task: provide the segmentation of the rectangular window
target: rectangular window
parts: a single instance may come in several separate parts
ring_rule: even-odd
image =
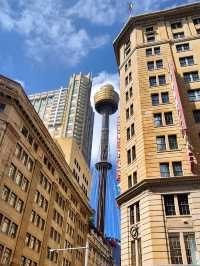
[[[159,105],[159,94],[157,93],[155,94],[151,94],[151,96],[152,106],[156,106]]]
[[[145,28],[145,32],[148,33],[150,33],[154,31],[154,30],[153,26],[152,26]]]
[[[177,138],[177,136],[175,135],[169,135],[168,138],[169,146],[170,150],[174,150],[178,149]]]
[[[13,222],[10,228],[9,233],[9,234],[11,238],[15,238],[17,234],[18,226],[14,223]]]
[[[156,68],[158,69],[162,69],[163,67],[163,61],[161,60],[157,60],[156,63]]]
[[[131,104],[130,107],[130,114],[132,117],[133,113],[133,104]]]
[[[190,48],[189,43],[183,43],[185,44],[180,44],[176,45],[176,48],[177,52],[181,52],[190,50]]]
[[[154,61],[149,61],[151,62],[147,62],[147,67],[149,71],[154,70]]]
[[[139,202],[137,202],[136,204],[135,202],[136,214],[136,222],[140,222],[140,211]]]
[[[9,170],[9,178],[10,176],[13,180],[15,178],[16,170],[16,168],[12,163]]]
[[[182,23],[179,21],[180,22],[176,22],[171,24],[171,28],[174,29],[182,28]]]
[[[179,233],[170,233],[168,234],[169,240],[170,251],[171,259],[171,263],[174,264],[183,264],[181,249],[180,242],[180,237]]]
[[[132,186],[132,176],[130,174],[128,177],[128,188],[131,188]]]
[[[189,205],[188,200],[188,195],[186,194],[179,194],[177,195],[179,208],[180,215],[189,215],[190,213]]]
[[[131,126],[131,137],[134,136],[135,132],[134,123],[132,123]]]
[[[10,189],[6,186],[4,186],[2,190],[1,198],[5,201],[7,202],[9,197],[10,191]]]
[[[190,90],[188,91],[188,95],[189,101],[200,101],[200,89],[193,89],[195,90]]]
[[[161,95],[162,103],[165,104],[169,103],[169,96],[168,92],[162,92]]]
[[[184,38],[184,32],[180,32],[176,33],[173,33],[173,38],[175,39]]]
[[[182,165],[182,163],[180,162],[172,162],[174,176],[183,176]]]
[[[194,26],[195,25],[200,25],[200,18],[197,18],[193,19]]]
[[[136,158],[136,149],[134,145],[132,148],[132,160],[134,161]]]
[[[6,248],[5,248],[2,258],[1,263],[4,265],[9,265],[11,258],[12,251],[10,249]]]
[[[129,108],[127,108],[126,111],[126,119],[129,119]]]
[[[152,48],[148,48],[147,50],[146,48],[146,56],[150,56],[154,54],[153,53]]]
[[[154,50],[154,54],[156,55],[160,55],[161,51],[160,52],[160,47],[155,47]]]
[[[193,265],[197,264],[197,260],[196,256],[197,250],[195,238],[195,234],[193,233],[183,233],[185,246],[186,253],[187,259],[187,263],[190,264],[195,264]]]
[[[164,199],[165,213],[166,216],[176,215],[175,209],[174,196],[175,195],[164,195]]]
[[[133,184],[135,185],[137,182],[137,171],[133,172]]]
[[[31,173],[33,169],[33,162],[29,157],[27,165],[27,168]]]
[[[129,75],[129,82],[133,81],[132,80],[132,72],[130,72]]]
[[[162,125],[162,117],[161,113],[156,113],[158,114],[154,114],[154,126],[157,127],[161,127]]]
[[[3,233],[8,234],[8,233],[10,226],[11,222],[8,218],[4,217],[3,222],[2,220],[1,230]]]
[[[130,164],[131,162],[131,150],[128,150],[127,153],[127,163]]]
[[[199,75],[198,71],[192,71],[194,72],[189,72],[183,73],[184,81],[187,82],[192,82],[199,81]]]
[[[156,76],[151,76],[153,77],[149,77],[149,83],[150,87],[158,86],[157,85]]]
[[[23,208],[23,201],[20,199],[19,198],[16,204],[16,207],[15,207],[18,212],[21,213]]]
[[[154,34],[149,34],[146,36],[147,42],[154,42],[155,40],[155,34],[153,33]]]
[[[131,127],[127,128],[127,140],[131,139],[130,138],[130,128]]]
[[[158,78],[159,81],[159,85],[165,85],[166,84],[166,80],[165,75],[159,75]]]
[[[131,86],[129,90],[130,98],[133,96],[133,91]]]
[[[23,178],[21,186],[21,189],[26,192],[27,192],[29,184],[29,182],[24,176]]]
[[[21,186],[23,178],[23,176],[21,172],[19,171],[18,171],[15,177],[15,183],[19,186]]]
[[[160,163],[160,171],[161,177],[170,177],[169,164],[170,163]]]
[[[156,137],[157,151],[165,151],[166,149],[165,136],[160,136]]]
[[[196,123],[200,123],[200,110],[195,110],[193,111],[193,115],[195,122]]]
[[[165,124],[168,125],[172,125],[173,123],[173,119],[172,112],[167,112],[165,113],[164,114],[165,120]]]
[[[128,84],[128,75],[125,79],[125,86],[129,85]]]
[[[22,152],[22,147],[17,143],[15,151],[15,156],[20,159]]]
[[[134,206],[136,205],[131,205],[129,211],[130,209],[130,225],[134,224],[135,223],[134,212],[134,208],[135,210]]]
[[[9,201],[10,206],[14,207],[15,208],[17,198],[16,194],[12,192],[10,196]]]
[[[22,158],[21,159],[24,165],[26,166],[28,160],[28,156],[26,152],[24,151],[23,150]]]
[[[128,90],[126,93],[126,101],[130,100],[129,99]]]
[[[181,67],[188,66],[190,66],[194,64],[194,60],[193,56],[189,56],[187,57],[183,57],[179,58],[179,60]]]
[[[4,112],[5,108],[6,105],[2,103],[0,103],[0,112]]]

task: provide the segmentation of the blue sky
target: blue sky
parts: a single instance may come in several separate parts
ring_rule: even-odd
[[[115,85],[116,89],[119,89],[118,75],[116,63],[112,45],[113,40],[127,20],[129,15],[127,6],[129,1],[123,0],[17,0],[0,0],[0,73],[11,78],[22,82],[28,94],[51,89],[55,89],[61,86],[67,86],[68,79],[72,73],[82,72],[83,73],[92,72],[93,76],[93,90],[92,95],[104,82],[110,82]],[[133,14],[138,14],[190,3],[199,1],[183,0],[139,0],[134,2],[134,10]],[[116,133],[116,115],[113,115],[111,123],[111,159],[114,163],[115,157]],[[99,121],[100,117],[97,115],[95,119],[96,123],[94,132],[93,161],[96,160],[98,152],[98,144],[100,125]]]

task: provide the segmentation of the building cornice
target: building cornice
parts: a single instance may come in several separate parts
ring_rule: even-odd
[[[168,9],[150,13],[148,13],[132,17],[129,18],[127,22],[122,29],[113,42],[113,45],[118,65],[119,63],[119,54],[118,56],[120,44],[127,32],[131,31],[134,26],[143,25],[156,22],[157,21],[164,21],[172,19],[178,19],[179,17],[183,17],[188,15],[192,15],[199,14],[200,10],[200,3],[196,2],[191,4],[179,6],[175,8],[171,9]]]
[[[25,116],[27,121],[31,126],[41,143],[44,145],[47,152],[51,157],[55,165],[57,165],[63,174],[63,175],[68,177],[67,181],[69,182],[72,187],[77,193],[81,199],[82,205],[83,203],[87,210],[91,214],[92,212],[87,199],[82,190],[73,181],[73,174],[63,155],[56,144],[53,140],[50,134],[37,113],[31,103],[20,84],[4,76],[0,75],[0,97],[6,97],[6,99],[12,101],[12,104],[16,106],[21,113]]]
[[[159,190],[161,191],[162,189],[167,187],[169,192],[170,188],[176,187],[177,189],[182,187],[183,188],[194,187],[194,189],[200,189],[200,176],[182,176],[180,177],[159,178],[149,179],[145,179],[128,190],[123,193],[119,196],[116,199],[119,205],[121,205],[126,202],[130,200],[141,193],[146,190]]]

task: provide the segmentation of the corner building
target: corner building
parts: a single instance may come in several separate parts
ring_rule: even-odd
[[[121,194],[118,198],[118,202],[121,208],[121,260],[122,266],[148,266],[182,264],[187,264],[200,265],[200,143],[200,3],[196,3],[154,13],[141,15],[130,18],[115,40],[114,47],[120,74],[120,166]]]
[[[88,219],[91,214],[88,202],[88,198],[78,184],[74,181],[74,177],[72,171],[66,162],[64,155],[53,140],[19,84],[0,75],[0,192],[0,265],[5,266],[47,266],[51,265],[74,266],[80,266],[84,265],[85,250],[81,250],[70,252],[50,252],[51,248],[56,248],[85,246],[88,232]]]

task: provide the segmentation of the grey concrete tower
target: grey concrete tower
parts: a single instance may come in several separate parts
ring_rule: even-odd
[[[104,227],[105,213],[106,191],[106,186],[107,172],[112,168],[112,164],[108,160],[108,156],[109,134],[109,116],[117,111],[118,107],[119,97],[117,93],[114,90],[113,86],[108,84],[104,86],[96,93],[94,97],[95,107],[96,111],[102,115],[101,141],[100,148],[100,161],[95,164],[96,168],[99,173],[99,178],[98,199],[97,222],[97,228],[98,232],[104,235]]]

